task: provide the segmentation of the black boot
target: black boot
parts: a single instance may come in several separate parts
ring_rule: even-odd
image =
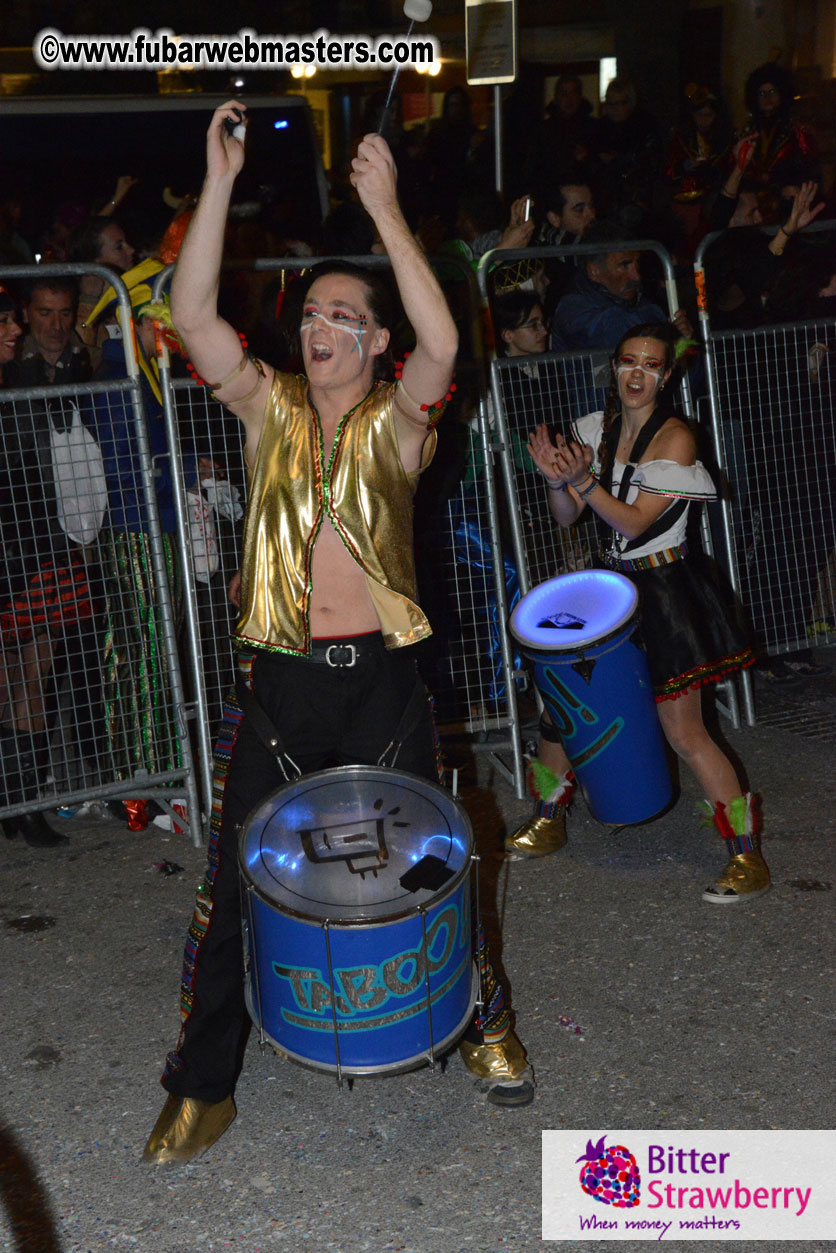
[[[48,757],[45,733],[3,728],[0,732],[0,795],[7,805],[33,799],[38,796],[38,778]],[[21,834],[29,846],[44,848],[69,844],[68,838],[57,832],[49,825],[41,811],[32,811],[2,820],[3,834],[10,840]]]

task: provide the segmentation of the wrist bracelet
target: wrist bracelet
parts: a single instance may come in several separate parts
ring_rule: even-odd
[[[598,485],[598,480],[592,475],[590,484],[583,490],[576,489],[580,497],[583,498],[589,495]]]
[[[561,482],[557,480],[547,480],[547,490],[552,491],[560,491],[564,492],[568,490],[568,486],[565,482]]]

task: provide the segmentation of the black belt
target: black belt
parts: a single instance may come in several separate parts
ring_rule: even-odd
[[[380,635],[376,634],[365,640],[361,637],[359,644],[351,641],[331,641],[313,640],[310,655],[301,657],[300,660],[326,665],[332,668],[352,668],[359,664],[367,664],[378,659],[386,650]]]

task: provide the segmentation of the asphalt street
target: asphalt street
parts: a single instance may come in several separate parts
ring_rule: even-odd
[[[500,855],[502,837],[529,813],[481,753],[448,743],[448,758],[461,769],[462,801],[476,829],[484,913],[512,992],[517,1027],[537,1075],[536,1099],[527,1109],[501,1110],[486,1103],[456,1053],[444,1067],[366,1078],[339,1088],[331,1075],[294,1065],[251,1041],[237,1094],[238,1118],[226,1135],[202,1158],[186,1166],[148,1168],[139,1155],[165,1096],[157,1081],[165,1054],[177,1041],[179,961],[204,856],[183,838],[154,826],[135,834],[113,817],[62,822],[72,842],[54,851],[4,841],[0,866],[0,959],[3,971],[0,1130],[0,1249],[22,1253],[81,1253],[109,1249],[180,1253],[214,1250],[372,1253],[532,1253],[541,1242],[541,1132],[547,1128],[600,1135],[610,1129],[822,1129],[834,1126],[834,889],[836,680],[832,676],[762,700],[765,723],[723,733],[764,802],[764,851],[773,873],[773,891],[746,906],[710,907],[699,894],[725,863],[718,837],[701,825],[694,782],[684,778],[677,805],[653,823],[614,832],[591,819],[582,801],[572,808],[568,847],[543,861],[508,864]],[[825,1249],[830,1243],[740,1240],[733,1247],[768,1253]],[[589,1250],[599,1244],[579,1236],[576,1246]],[[670,1236],[667,1247],[691,1248]]]

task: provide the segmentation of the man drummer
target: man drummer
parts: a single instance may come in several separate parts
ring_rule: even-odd
[[[244,534],[239,620],[234,633],[240,656],[236,694],[228,701],[216,752],[209,860],[186,945],[182,991],[183,1029],[161,1080],[170,1095],[145,1148],[146,1161],[188,1160],[214,1143],[236,1116],[233,1094],[250,1026],[244,999],[237,838],[251,808],[290,778],[335,764],[386,765],[437,780],[437,757],[429,705],[407,647],[431,633],[428,621],[414,600],[412,493],[435,448],[434,426],[448,393],[457,349],[457,333],[442,292],[399,211],[391,153],[381,136],[366,135],[353,162],[351,179],[384,244],[417,343],[396,385],[375,381],[376,369],[390,344],[385,289],[375,274],[340,262],[316,267],[303,304],[300,338],[307,377],[283,375],[243,352],[239,336],[216,312],[225,222],[234,181],[245,159],[239,124],[246,108],[233,101],[215,110],[207,137],[207,172],[200,200],[180,253],[172,288],[172,316],[194,365],[243,425],[250,488]],[[532,1079],[522,1047],[510,1028],[508,1007],[481,945],[484,1007],[459,1046],[465,1061],[494,1105],[525,1105],[534,1097]]]

